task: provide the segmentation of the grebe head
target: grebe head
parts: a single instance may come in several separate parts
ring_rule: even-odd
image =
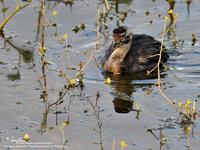
[[[112,37],[113,35],[113,40],[115,43],[119,43],[126,37],[128,29],[126,26],[120,26],[116,28],[113,30],[113,34]]]

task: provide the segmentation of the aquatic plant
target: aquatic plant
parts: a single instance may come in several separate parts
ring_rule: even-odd
[[[107,77],[105,81],[105,84],[109,84],[107,85],[111,84],[111,78],[109,77]]]
[[[102,133],[102,124],[101,115],[100,117],[101,110],[99,104],[99,96],[100,98],[99,90],[96,94],[96,98],[94,103],[91,101],[89,101],[90,104],[94,112],[95,117],[97,121],[97,126],[98,126],[97,130],[95,127],[94,130],[94,131],[98,133],[99,135],[99,143],[94,142],[96,143],[94,144],[100,144],[100,149],[103,150],[103,146]]]
[[[121,150],[124,150],[127,146],[128,148],[128,143],[127,145],[126,141],[122,140],[120,142],[120,146]]]
[[[46,53],[45,42],[45,27],[46,23],[45,18],[46,20],[45,16],[46,18],[45,11],[45,0],[42,0],[40,3],[41,7],[40,5],[42,22],[41,41],[39,44],[39,53],[41,61],[41,72],[42,70],[41,76],[39,80],[38,80],[43,89],[42,93],[40,97],[42,99],[46,102],[48,98],[47,80],[46,75],[46,67],[49,63],[45,57]],[[43,82],[42,84],[40,80],[41,78]]]
[[[192,33],[192,41],[191,39],[192,43],[192,46],[194,46],[197,41],[197,39],[194,33]]]
[[[22,5],[18,2],[17,3],[14,11],[6,17],[0,25],[0,31],[2,31],[4,27],[12,18],[13,17],[19,12],[26,7],[30,5],[29,4],[33,1],[32,0],[28,0],[26,4]],[[3,10],[6,11],[6,10],[7,9]]]
[[[30,136],[27,134],[25,134],[23,138],[24,141],[28,142],[30,140]]]
[[[185,1],[187,5],[187,11],[189,17],[190,14],[190,6],[192,2],[192,0],[185,0]]]
[[[126,150],[124,149],[128,147],[128,145],[125,140],[121,140],[120,139],[119,144],[121,150]],[[112,150],[115,150],[116,141],[114,139],[112,145]]]
[[[67,139],[66,141],[64,129],[68,126],[70,125],[69,121],[66,121],[64,122],[59,125],[59,129],[62,135],[63,141],[62,143],[64,147],[65,144],[66,146]]]
[[[196,119],[197,112],[196,103],[197,101],[195,100],[194,102],[189,99],[184,102],[182,102],[178,103],[179,108],[182,110],[182,114],[183,114],[182,118],[182,122],[185,123],[194,123],[194,122]]]
[[[181,102],[177,104],[177,102],[169,97],[169,96],[165,94],[161,78],[161,67],[162,61],[161,61],[163,49],[165,33],[166,35],[169,29],[170,30],[167,25],[169,18],[168,16],[165,16],[163,26],[163,31],[161,37],[161,44],[159,58],[156,68],[157,68],[157,84],[160,93],[164,98],[172,107],[176,109],[176,111],[180,114],[181,118],[181,124],[194,124],[196,119],[197,114],[196,101],[193,102],[189,99],[184,102]],[[170,13],[173,17],[174,15],[174,13],[172,9],[170,9],[168,13],[169,15]],[[170,20],[173,21],[177,20],[176,19],[175,17],[174,20]],[[153,69],[155,69],[154,67]],[[174,25],[175,27],[175,24]]]
[[[175,12],[174,8],[175,2],[172,8],[170,5],[170,9],[168,11],[168,15],[165,16],[166,26],[167,29],[166,30],[168,37],[169,40],[172,32],[173,34],[173,44],[176,49],[177,45],[177,41],[176,32],[176,27],[178,16],[179,15]]]
[[[71,123],[70,116],[70,106],[76,95],[80,99],[77,94],[74,94],[74,90],[81,89],[84,84],[84,76],[85,70],[88,65],[91,61],[96,61],[95,54],[99,49],[100,37],[100,33],[106,36],[106,32],[102,31],[102,28],[106,29],[108,26],[106,19],[112,20],[114,16],[115,17],[122,22],[127,18],[127,12],[119,12],[116,15],[112,14],[114,4],[118,5],[118,0],[110,4],[110,1],[104,0],[105,5],[103,9],[97,8],[96,45],[92,49],[92,54],[86,62],[80,62],[78,67],[71,68],[75,72],[73,76],[69,76],[70,73],[68,71],[57,69],[56,72],[58,76],[64,80],[63,84],[57,94],[55,99],[52,100],[48,95],[48,91],[51,87],[47,84],[47,67],[51,64],[46,57],[46,54],[48,50],[45,45],[45,34],[46,28],[49,24],[45,14],[45,0],[40,3],[41,4],[39,12],[38,30],[39,36],[39,43],[38,50],[40,58],[41,70],[41,75],[39,81],[42,88],[41,98],[45,103],[45,109],[43,113],[41,124],[41,132],[45,132],[47,125],[47,119],[49,111],[54,111],[56,118],[56,124],[62,136],[62,144],[65,145],[67,141],[65,135],[65,128]],[[165,94],[160,72],[161,71],[160,67],[162,63],[160,58],[157,66],[153,69],[158,69],[158,80],[157,85],[159,90],[161,94],[167,101],[173,107],[181,114],[181,126],[183,127],[185,134],[190,135],[193,131],[192,127],[195,123],[198,112],[196,106],[196,101],[188,100],[184,100],[177,104],[174,100],[170,98]],[[96,98],[94,102],[90,101],[91,107],[94,113],[94,116],[97,122],[97,126],[94,130],[99,136],[99,141],[95,144],[100,144],[102,150],[103,149],[102,128],[102,110],[100,109],[99,100],[100,95],[98,91],[96,94]],[[164,20],[164,30],[161,36],[162,44],[164,44],[164,38],[170,31],[175,32],[176,27],[177,15],[174,8],[175,1],[171,1],[171,5]],[[58,115],[59,113],[59,105],[63,104],[66,95],[70,97],[67,102],[67,106],[65,108],[65,114],[67,111],[66,121],[59,123]],[[154,129],[148,129],[147,128],[148,132],[155,134],[161,145],[165,143],[167,138],[165,137],[163,132],[163,128],[158,128],[159,132],[157,136],[154,132]],[[62,43],[66,49],[70,47],[70,45],[67,40],[72,37],[66,33],[62,33],[60,37],[60,43]],[[83,23],[82,23],[75,26],[74,32],[83,32],[87,26]],[[26,56],[25,61],[31,60],[33,56],[33,53],[28,53],[25,51],[21,51],[23,57]],[[127,149],[128,145],[125,140],[122,140],[117,143],[120,145],[121,150]],[[133,110],[139,114],[141,110],[138,102],[134,102],[134,106]],[[194,45],[197,39],[195,35],[196,34],[192,34],[192,45]],[[105,83],[109,85],[113,84],[110,78],[106,78]],[[20,74],[12,74],[7,78],[11,78],[15,77],[20,78]],[[52,11],[52,15],[56,17],[60,13],[56,11]],[[68,4],[73,1],[67,0],[55,1],[58,2],[65,2]],[[24,136],[25,141],[30,139],[29,135]],[[153,91],[147,91],[146,95],[150,94]],[[114,139],[112,150],[114,150],[115,141]],[[176,32],[173,41],[176,42]],[[164,49],[161,48],[160,57]],[[164,68],[166,70],[169,68],[165,65]],[[7,12],[6,7],[3,11]],[[7,23],[3,23],[5,24],[2,28],[2,30]],[[118,10],[117,6],[115,7],[117,12]],[[150,70],[147,74],[151,74]],[[57,27],[56,23],[53,25]],[[70,70],[70,67],[66,69]],[[119,25],[119,22],[116,24]],[[171,27],[168,25],[171,24]]]

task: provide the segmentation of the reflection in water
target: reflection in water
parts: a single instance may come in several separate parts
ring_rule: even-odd
[[[114,3],[111,3],[115,11],[114,13],[116,16],[116,26],[120,26],[120,21],[123,23],[125,20],[128,14],[128,11],[126,12],[127,11],[123,12],[125,11],[121,12],[119,9],[119,4],[129,4],[129,6],[132,2],[132,0],[110,0]]]
[[[114,108],[117,113],[128,113],[133,110],[133,103],[134,103],[132,99],[131,101],[131,96],[134,91],[134,87],[131,83],[131,80],[126,80],[125,76],[124,78],[120,76],[114,76],[111,78],[117,82],[114,82],[112,85],[112,86],[114,90],[113,92],[114,96],[113,105],[114,103]]]
[[[114,105],[115,112],[120,113],[128,113],[133,110],[133,101],[129,100],[131,101],[127,100],[121,99],[114,97],[113,103]]]
[[[77,89],[71,89],[69,88],[65,89],[65,85],[63,90],[62,88],[59,92],[59,96],[57,101],[50,103],[47,101],[44,102],[45,106],[43,113],[41,122],[40,127],[40,131],[44,133],[48,125],[48,118],[49,112],[55,115],[55,125],[56,125],[60,124],[58,123],[59,115],[63,115],[64,113],[65,119],[66,117],[65,122],[71,123],[70,117],[71,105],[76,99],[80,100],[84,99],[88,99],[88,97],[85,97],[85,95],[82,90],[82,88],[78,89],[75,91]],[[64,96],[67,94],[69,96],[66,102],[64,99]],[[58,106],[63,106],[64,104],[63,110],[58,110]]]
[[[56,5],[60,3],[64,3],[67,7],[69,5],[71,8],[74,3],[74,0],[47,0],[50,1],[54,2],[54,5]]]
[[[0,29],[0,38],[1,36],[4,40],[4,43],[3,48],[7,47],[6,46],[6,43],[5,36],[2,29],[1,31]]]
[[[111,0],[109,1],[114,2],[120,4],[131,4],[133,0]]]
[[[183,129],[186,141],[186,146],[188,149],[189,150],[191,146],[190,141],[191,134],[193,137],[194,125],[195,124],[182,124],[181,126]]]
[[[72,6],[74,3],[74,1],[72,0],[47,0],[49,1],[45,1],[46,11],[47,11],[46,13],[53,11],[53,10],[57,5],[62,4],[64,3],[67,7],[69,5],[72,12]],[[41,31],[42,21],[41,22],[42,16],[42,11],[41,13],[42,8],[42,4],[40,1],[40,9],[38,11],[37,25],[36,34],[36,40],[37,42],[39,40],[39,36]],[[50,21],[47,19],[45,19],[45,23],[48,28],[50,26],[55,28],[55,34],[53,35],[57,36],[57,23],[52,21]]]
[[[8,9],[9,8],[5,6],[5,4],[4,0],[2,0],[0,1],[2,8],[1,9],[1,13],[3,13],[3,21],[5,18],[5,14]]]
[[[11,38],[6,38],[3,32],[0,31],[0,37],[1,37],[5,40],[5,44],[9,44],[9,46],[10,46],[19,52],[20,57],[22,56],[24,62],[26,63],[30,63],[34,61],[34,58],[33,49],[27,49],[21,46],[22,47],[17,46],[12,40]]]
[[[107,34],[108,25],[108,21],[112,21],[110,22],[116,21],[116,26],[120,26],[120,23],[123,23],[127,17],[128,15],[128,11],[129,13],[130,9],[128,10],[120,10],[120,4],[126,4],[130,6],[133,0],[111,0],[109,4],[110,4],[110,8],[109,9],[105,9],[101,14],[100,12],[100,16],[99,21],[101,25],[100,26],[100,32],[103,33],[104,36],[106,32]]]
[[[28,50],[20,49],[20,54],[22,55],[24,63],[25,62],[26,63],[33,62],[33,51]]]
[[[18,61],[18,65],[15,69],[17,70],[17,73],[12,73],[7,75],[8,80],[15,81],[16,80],[20,80],[21,75],[20,77],[20,71],[21,59],[21,55],[19,51],[18,50],[19,57]]]
[[[173,40],[173,44],[176,49],[177,45],[177,41],[176,30],[177,14],[175,12],[175,5],[176,1],[174,0],[168,0],[169,7],[168,12],[168,16],[169,14],[170,21],[168,25],[166,25],[167,36],[170,41],[171,37],[171,34],[173,34],[172,36]]]
[[[148,76],[147,77],[145,73],[139,73],[135,74],[130,74],[119,76],[114,75],[110,74],[109,75],[113,81],[112,84],[112,88],[113,92],[112,93],[114,96],[113,105],[114,103],[114,108],[117,113],[128,113],[132,111],[136,111],[138,110],[133,108],[136,107],[137,107],[133,99],[132,98],[133,93],[136,92],[136,88],[141,87],[144,87],[154,85],[154,84],[153,80],[152,83],[141,84],[137,85],[137,87],[132,82],[135,80],[141,80],[154,79],[158,76],[156,74],[152,74]],[[139,114],[136,115],[137,119]],[[108,75],[109,74],[105,75],[108,76]],[[165,75],[161,76],[164,77],[164,76]]]
[[[8,80],[12,81],[19,80],[20,80],[20,75],[19,68],[17,68],[17,73],[12,73],[7,75]]]
[[[187,5],[187,13],[189,17],[190,14],[190,6],[192,2],[192,0],[187,0],[185,1]]]
[[[23,49],[25,48],[19,47],[15,44],[13,43],[11,39],[5,37],[4,33],[2,32],[4,31],[0,31],[0,38],[1,36],[4,40],[4,46],[5,48],[6,44],[10,44],[8,45],[10,46],[16,50],[18,51],[19,57],[18,61],[18,65],[16,69],[17,71],[16,73],[12,73],[7,75],[8,80],[14,81],[15,80],[20,80],[20,68],[19,70],[21,63],[22,58],[24,62],[27,63],[33,62],[34,59],[33,58],[34,54],[33,56],[33,50]],[[34,64],[33,65],[34,67]]]
[[[44,109],[42,120],[40,125],[40,129],[41,133],[45,128],[46,130],[47,124],[47,120],[50,107],[49,107],[47,103],[45,105],[45,111]]]
[[[42,7],[42,3],[40,3],[40,8],[38,11],[37,25],[36,36],[36,41],[38,41],[40,33],[41,27],[41,21],[42,11],[41,13],[42,8],[41,7]]]

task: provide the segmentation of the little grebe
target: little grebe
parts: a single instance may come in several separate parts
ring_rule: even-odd
[[[115,75],[125,73],[130,73],[137,72],[146,71],[156,66],[158,62],[161,45],[161,43],[153,38],[153,37],[143,34],[133,34],[128,31],[127,27],[123,26],[114,29],[113,32],[113,42],[106,52],[103,65],[103,70],[104,68],[105,72],[109,72],[115,74]],[[167,61],[168,55],[166,51],[163,51],[162,54],[162,60],[161,60],[163,63]],[[164,47],[163,45],[163,49],[165,49]]]

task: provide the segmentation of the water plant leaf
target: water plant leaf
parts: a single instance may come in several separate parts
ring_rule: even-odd
[[[62,37],[61,41],[63,42],[67,40],[68,38],[68,34],[66,32]]]
[[[178,106],[181,108],[183,107],[183,103],[181,102],[177,104],[179,105]]]
[[[19,80],[20,80],[21,77],[19,71],[16,72],[18,73],[12,73],[7,75],[8,80],[12,81]]]
[[[194,33],[192,33],[192,46],[194,46],[197,40],[197,39]]]
[[[57,11],[53,11],[52,14],[52,15],[56,17],[58,14],[58,12]]]
[[[165,18],[165,21],[168,21],[169,20],[169,16],[165,16],[164,20]]]
[[[186,102],[187,105],[191,105],[193,103],[189,98]]]
[[[172,9],[169,9],[168,12],[168,14],[173,14],[174,13]]]
[[[4,13],[10,8],[8,7],[3,7],[2,10],[3,14]]]
[[[69,80],[69,85],[73,87],[77,85],[77,81],[74,77],[73,79]]]
[[[86,27],[84,23],[81,23],[80,25],[80,29],[85,30],[85,26]]]
[[[74,31],[76,33],[77,33],[82,30],[83,30],[84,32],[86,27],[84,23],[82,23],[78,26],[75,26],[75,28],[71,30]]]
[[[30,140],[30,136],[28,134],[24,134],[23,139],[24,141],[28,142]]]
[[[135,102],[135,105],[136,111],[140,111],[140,109],[141,111],[140,106],[138,102]]]
[[[128,144],[123,140],[120,141],[120,146],[121,150],[124,150],[124,148],[128,147]]]
[[[111,78],[107,77],[105,81],[105,84],[111,84]]]
[[[40,55],[43,56],[44,56],[46,52],[46,48],[44,47],[40,47],[39,50]]]
[[[76,33],[78,33],[80,29],[79,28],[78,26],[75,26],[75,28],[71,30],[74,31]]]
[[[68,121],[66,121],[61,124],[63,125],[61,126],[66,127],[70,125],[70,122]]]

